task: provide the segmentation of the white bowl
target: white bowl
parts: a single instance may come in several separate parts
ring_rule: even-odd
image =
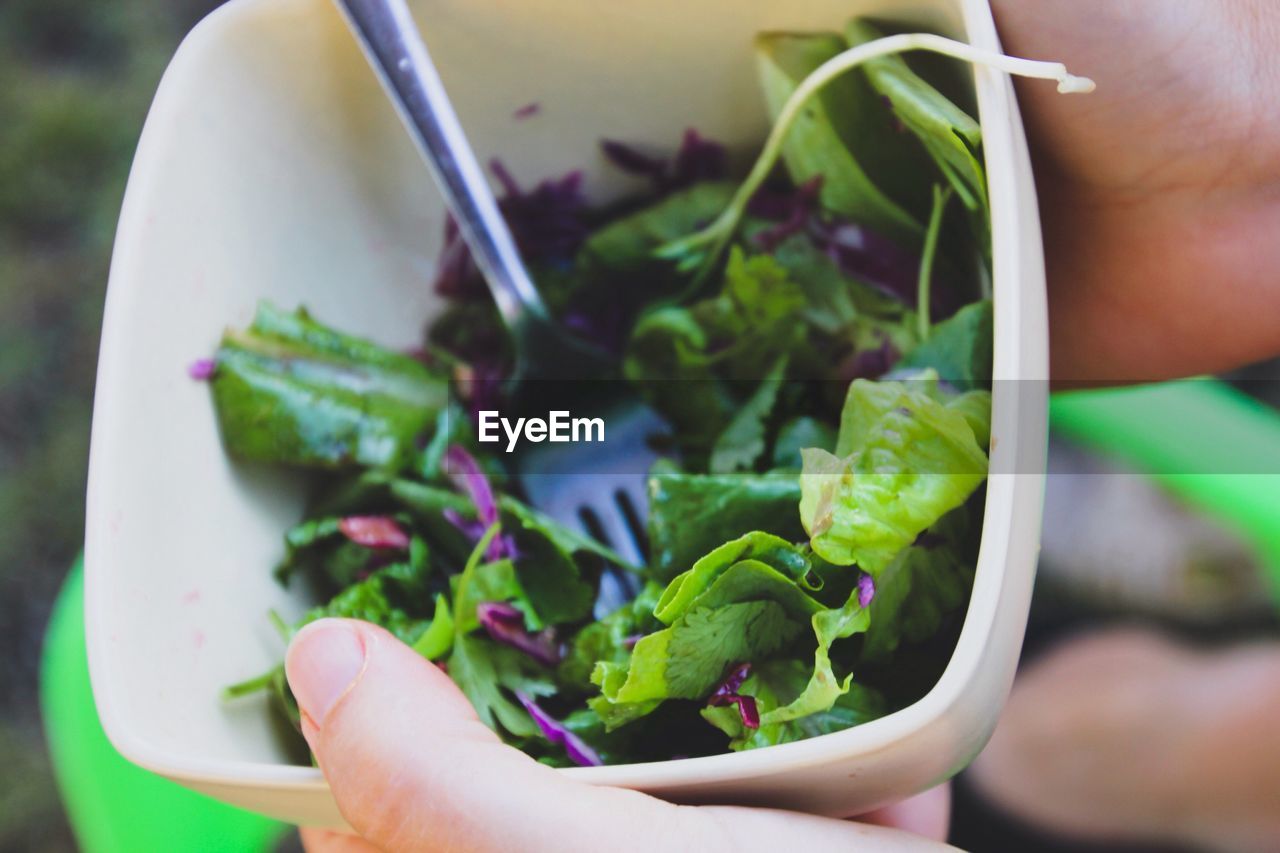
[[[438,304],[427,283],[442,224],[442,202],[354,44],[328,0],[235,0],[211,15],[189,35],[162,80],[137,153],[119,226],[106,309],[92,440],[86,550],[88,644],[94,693],[105,729],[120,752],[136,763],[225,801],[296,823],[343,825],[320,772],[286,762],[263,703],[222,703],[221,687],[276,664],[283,650],[264,617],[269,607],[294,616],[305,606],[274,582],[269,569],[282,551],[281,533],[299,517],[303,489],[298,479],[228,461],[221,449],[207,387],[186,377],[187,363],[212,353],[225,325],[244,325],[263,296],[285,307],[305,302],[319,316],[392,345],[411,345]],[[627,190],[627,181],[605,168],[596,146],[601,136],[672,145],[687,126],[728,143],[739,160],[751,155],[767,128],[750,49],[753,34],[765,29],[837,29],[853,13],[875,13],[997,48],[996,31],[984,0],[646,0],[642,2],[422,0],[415,10],[463,121],[483,157],[498,155],[525,180],[585,167],[588,188],[605,197]],[[990,733],[1012,678],[1028,608],[1038,542],[1046,432],[1044,382],[998,382],[994,396],[993,470],[990,482],[974,591],[956,651],[940,682],[915,705],[851,730],[763,750],[658,763],[563,770],[584,782],[637,788],[684,802],[747,802],[843,816],[925,789],[956,773],[979,751]],[[989,176],[994,237],[995,369],[998,379],[1043,380],[1047,375],[1045,291],[1036,202],[1025,141],[1011,85],[1005,76],[981,68],[975,74]],[[533,100],[542,106],[538,116],[517,122],[512,111]]]

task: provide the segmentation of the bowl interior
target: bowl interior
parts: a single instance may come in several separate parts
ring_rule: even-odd
[[[259,697],[224,704],[220,689],[275,665],[283,651],[265,616],[270,607],[290,619],[309,604],[275,584],[269,569],[282,553],[281,533],[299,516],[305,484],[297,478],[229,462],[220,447],[207,388],[185,376],[188,363],[213,352],[224,326],[247,324],[259,299],[310,307],[318,317],[390,345],[413,345],[437,305],[428,284],[443,222],[442,202],[341,21],[326,0],[236,0],[193,31],[166,75],[146,127],[123,211],[111,279],[94,428],[88,534],[90,643],[95,691],[108,732],[134,760],[274,764],[288,761]],[[583,169],[589,193],[603,199],[627,191],[628,179],[605,167],[596,142],[608,137],[673,148],[686,127],[726,142],[740,163],[753,153],[767,127],[750,48],[754,33],[770,29],[835,29],[852,14],[875,12],[950,35],[962,32],[957,4],[945,2],[718,0],[602,4],[578,0],[530,3],[422,0],[414,8],[465,127],[482,158],[499,156],[521,182]],[[513,112],[535,101],[540,111],[520,121]]]

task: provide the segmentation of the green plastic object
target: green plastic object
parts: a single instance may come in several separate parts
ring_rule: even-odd
[[[107,738],[98,719],[89,681],[84,629],[82,564],[77,560],[58,597],[47,629],[41,669],[41,698],[44,723],[55,774],[73,831],[83,853],[139,853],[143,851],[197,851],[201,853],[266,851],[274,849],[288,827],[261,816],[227,806],[131,764],[116,751]]]
[[[1095,391],[1072,391],[1053,395],[1050,408],[1052,428],[1067,437],[1115,457],[1160,482],[1178,497],[1233,527],[1254,544],[1267,570],[1276,601],[1280,604],[1280,411],[1224,383],[1207,378],[1152,385]]]

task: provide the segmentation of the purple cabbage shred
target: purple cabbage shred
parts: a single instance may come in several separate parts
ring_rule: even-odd
[[[777,223],[757,233],[752,240],[764,251],[772,253],[785,238],[807,230],[811,223],[816,222],[819,215],[818,201],[822,180],[822,175],[817,175],[790,192],[762,191],[754,196],[749,206],[753,214],[778,221]]]
[[[714,707],[732,704],[737,706],[743,726],[750,729],[758,729],[760,725],[760,718],[755,698],[738,692],[751,673],[751,663],[742,663],[735,667],[708,699],[708,704]]]
[[[499,207],[525,260],[531,263],[569,263],[589,232],[587,203],[582,191],[582,172],[575,170],[559,178],[543,180],[528,191],[522,188],[503,164],[495,159],[489,165],[503,191],[499,201]],[[485,297],[488,292],[454,219],[446,217],[443,247],[438,257],[433,286],[440,295],[455,299],[479,299]]]
[[[465,449],[458,445],[452,445],[445,451],[443,468],[456,488],[468,495],[476,509],[476,521],[472,524],[457,513],[446,511],[445,518],[477,541],[491,527],[499,521],[498,505],[490,483],[477,462]],[[485,557],[490,561],[515,557],[515,548],[509,537],[498,535],[489,544]]]
[[[615,166],[626,173],[649,179],[659,194],[667,194],[687,187],[698,182],[723,178],[727,171],[727,150],[723,145],[700,135],[696,130],[686,129],[677,153],[670,159],[645,153],[633,145],[616,140],[606,139],[601,141],[602,154]]]
[[[541,110],[541,105],[537,102],[530,102],[520,107],[513,112],[513,117],[518,120],[522,120],[530,118],[538,114]]]
[[[897,361],[900,354],[887,337],[878,347],[860,350],[841,363],[837,373],[843,382],[850,382],[858,378],[878,379],[888,372]]]
[[[845,275],[865,282],[906,305],[914,306],[916,302],[919,258],[901,249],[896,243],[865,227],[845,220],[836,220],[821,226],[814,235],[815,243]]]
[[[563,746],[569,759],[578,766],[601,766],[603,762],[597,753],[577,735],[571,731],[561,722],[552,717],[537,705],[532,698],[521,692],[517,692],[516,696],[545,737],[554,744]]]
[[[865,608],[871,604],[876,592],[876,588],[874,580],[870,574],[864,572],[859,577],[857,581],[857,594],[860,607]]]
[[[216,371],[216,360],[209,358],[202,358],[194,361],[189,364],[187,372],[191,379],[199,381],[206,381],[212,379]]]
[[[642,177],[647,177],[659,183],[665,180],[669,162],[665,158],[645,154],[632,145],[617,140],[603,139],[600,143],[603,156],[622,172]]]
[[[543,665],[555,667],[562,659],[561,648],[550,629],[534,634],[526,629],[523,614],[513,606],[504,602],[484,602],[477,605],[476,614],[478,620],[492,639],[524,653]]]

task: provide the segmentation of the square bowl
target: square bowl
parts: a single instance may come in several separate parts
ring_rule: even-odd
[[[92,682],[100,716],[111,741],[131,761],[227,802],[300,824],[343,825],[320,771],[290,763],[263,704],[221,702],[222,687],[276,663],[282,651],[264,616],[269,607],[294,617],[306,606],[270,577],[284,530],[300,516],[305,487],[300,478],[230,462],[221,447],[208,390],[185,376],[186,364],[213,351],[226,324],[246,325],[258,300],[307,305],[321,317],[390,345],[412,345],[439,303],[427,284],[444,218],[442,201],[337,13],[326,0],[233,0],[190,33],[163,78],[139,145],[120,221],[107,300],[92,438],[86,548],[86,614]],[[600,137],[669,144],[688,126],[728,143],[732,157],[745,162],[768,130],[750,46],[757,31],[836,29],[852,14],[873,14],[999,48],[986,0],[650,0],[622,5],[563,0],[524,4],[493,0],[421,0],[414,10],[480,157],[501,156],[517,176],[535,178],[581,168],[598,200],[627,191],[628,180],[605,170],[596,145]],[[962,769],[988,738],[1012,678],[1027,614],[1038,543],[1046,429],[1044,381],[997,381],[993,395],[992,467],[973,593],[955,652],[937,686],[913,705],[854,729],[762,750],[645,764],[563,770],[584,782],[632,787],[679,801],[757,804],[844,816],[923,790]],[[994,238],[995,374],[999,380],[1045,380],[1048,368],[1043,262],[1032,174],[1012,86],[1006,76],[980,67],[973,76],[984,135]],[[517,123],[512,112],[536,100],[540,114]]]

